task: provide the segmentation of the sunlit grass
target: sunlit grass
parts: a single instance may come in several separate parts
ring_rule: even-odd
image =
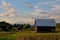
[[[20,31],[22,32],[10,33],[9,32],[7,33],[3,32],[5,33],[0,33],[0,40],[56,40],[60,39],[60,33],[37,33],[33,31]]]
[[[24,31],[12,32],[0,32],[0,40],[60,40],[60,30],[59,32],[60,28],[56,28],[56,31],[58,31],[58,33],[38,33],[34,31]]]

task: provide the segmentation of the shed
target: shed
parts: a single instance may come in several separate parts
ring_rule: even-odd
[[[35,19],[35,30],[36,32],[45,31],[55,31],[56,29],[56,24],[55,19]]]

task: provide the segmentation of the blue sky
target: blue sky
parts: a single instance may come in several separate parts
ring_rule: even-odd
[[[6,16],[11,17],[15,17],[16,18],[18,16],[22,17],[20,16],[24,17],[33,18],[31,17],[36,18],[48,18],[55,19],[57,22],[60,22],[59,19],[60,21],[60,0],[0,0],[0,17],[2,18]],[[16,17],[16,15],[17,15],[17,16]],[[4,20],[5,20],[5,19],[4,18]],[[58,20],[59,21],[57,21],[57,20]]]
[[[13,7],[17,9],[17,10],[22,12],[22,13],[34,11],[34,6],[35,5],[36,7],[36,5],[40,7],[41,9],[49,11],[47,10],[51,10],[49,9],[53,6],[51,5],[58,4],[60,5],[60,1],[56,2],[56,0],[4,0],[4,1],[9,3],[12,4]],[[29,8],[25,5],[28,4],[29,3],[29,6],[31,4],[33,7],[33,8]],[[4,12],[2,10],[4,9],[0,8],[0,13]],[[0,0],[0,6],[2,6],[2,0]],[[44,5],[45,2],[47,5]],[[47,4],[50,3],[49,5]],[[27,2],[28,2],[28,3],[27,3]]]
[[[3,0],[13,5],[14,8],[15,6],[15,8],[24,12],[25,11],[29,11],[27,10],[31,11],[26,7],[26,4],[25,6],[26,2],[29,2],[33,4],[35,4],[39,1],[32,0],[34,1],[30,0]],[[0,0],[1,4],[2,2],[2,0]]]
[[[45,5],[42,3],[47,2],[51,2],[52,3],[56,0],[4,0],[4,1],[9,3],[12,4],[13,7],[20,11],[25,12],[34,11],[34,8],[29,8],[25,5],[27,4],[30,3],[30,4],[34,6],[34,5],[38,5],[40,7],[45,10],[49,10],[50,6],[51,8],[51,4],[49,5]],[[2,3],[2,0],[0,0],[0,7]],[[2,8],[0,8],[0,14],[2,12]],[[60,3],[56,2],[59,4],[60,4]],[[27,2],[28,2],[28,3],[27,3]]]

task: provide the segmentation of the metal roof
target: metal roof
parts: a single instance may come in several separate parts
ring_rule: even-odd
[[[51,26],[56,27],[56,24],[54,19],[35,19],[36,24],[34,25],[41,26]]]

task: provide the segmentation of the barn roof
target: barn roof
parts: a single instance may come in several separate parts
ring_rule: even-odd
[[[35,19],[36,24],[34,25],[41,26],[49,26],[56,27],[56,24],[54,19]]]

